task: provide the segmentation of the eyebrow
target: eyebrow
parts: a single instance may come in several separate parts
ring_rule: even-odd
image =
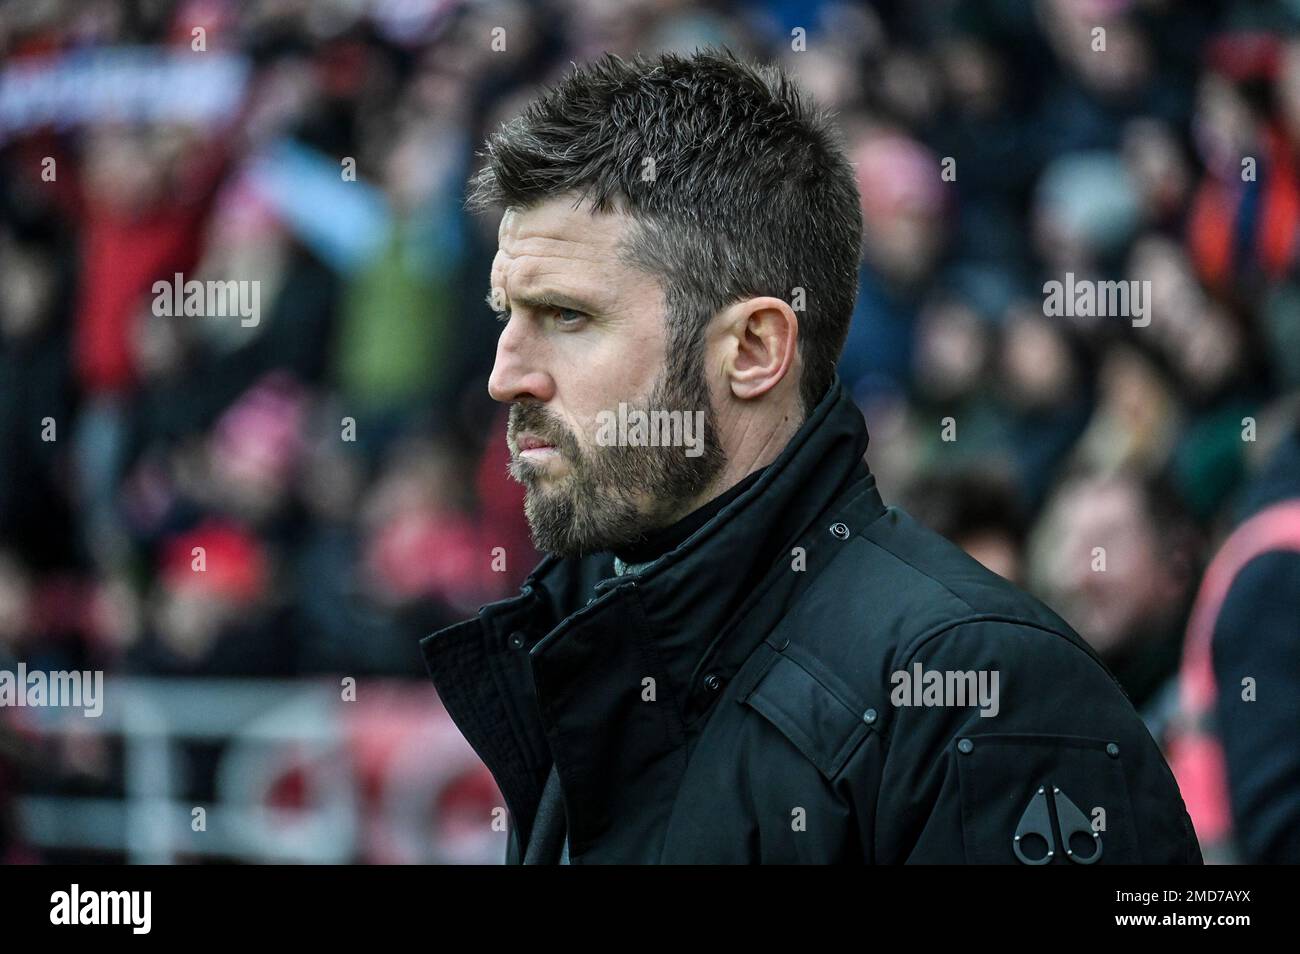
[[[517,306],[538,310],[549,308],[563,308],[590,314],[594,312],[593,307],[579,298],[560,291],[547,289],[515,298],[512,303]],[[494,300],[493,289],[490,288],[485,298],[486,304],[495,311],[499,311]]]

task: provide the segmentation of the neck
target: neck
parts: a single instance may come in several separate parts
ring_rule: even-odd
[[[680,545],[719,513],[733,500],[742,495],[751,484],[758,480],[762,472],[760,468],[709,501],[669,525],[651,533],[634,543],[615,549],[615,572],[619,575],[629,572],[637,572],[640,568]]]
[[[790,412],[757,428],[750,420],[732,420],[727,430],[737,436],[730,448],[725,437],[721,438],[725,449],[727,462],[717,476],[699,495],[684,503],[673,519],[679,519],[699,509],[726,492],[754,472],[763,468],[776,459],[802,424],[797,414]]]

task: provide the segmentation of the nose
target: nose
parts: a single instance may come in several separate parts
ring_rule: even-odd
[[[497,402],[508,403],[529,399],[547,403],[555,394],[554,380],[539,364],[540,350],[527,334],[521,318],[511,315],[498,341],[495,362],[488,383],[489,394]]]

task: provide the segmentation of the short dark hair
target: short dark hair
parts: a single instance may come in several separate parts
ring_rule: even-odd
[[[805,367],[799,390],[805,412],[817,404],[830,384],[847,334],[856,294],[862,223],[855,177],[829,115],[814,107],[779,68],[744,63],[728,51],[702,50],[690,55],[665,54],[652,58],[607,55],[592,65],[576,67],[487,139],[484,166],[471,183],[470,208],[524,206],[572,192],[601,212],[623,207],[638,225],[627,249],[629,261],[662,277],[666,301],[670,349],[698,349],[704,324],[722,307],[751,296],[773,296],[789,302],[803,289],[799,345]]]

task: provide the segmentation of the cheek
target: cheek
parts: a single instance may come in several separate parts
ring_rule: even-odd
[[[639,346],[631,348],[625,343],[615,341],[611,339],[594,347],[575,348],[564,360],[557,360],[557,389],[567,415],[588,443],[593,439],[601,411],[617,413],[620,402],[630,407],[644,407],[662,371],[662,358],[652,362]]]

